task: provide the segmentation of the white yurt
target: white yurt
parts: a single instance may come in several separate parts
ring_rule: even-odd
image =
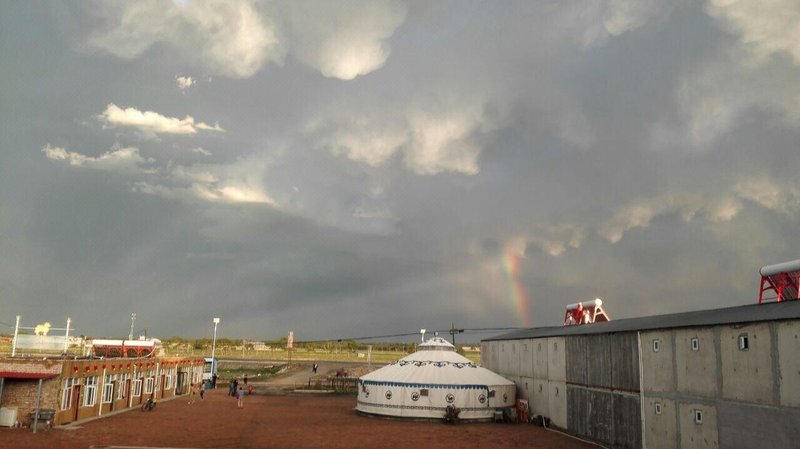
[[[418,346],[418,351],[391,364],[374,371],[359,378],[359,389],[356,410],[364,413],[397,417],[420,418],[443,418],[447,405],[453,405],[461,409],[459,419],[492,419],[496,408],[509,407],[515,404],[516,387],[514,383],[458,354],[452,344],[440,337],[434,337]]]

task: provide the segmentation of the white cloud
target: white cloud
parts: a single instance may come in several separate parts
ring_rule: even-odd
[[[236,203],[260,203],[273,206],[277,206],[276,202],[260,188],[254,186],[250,186],[242,184],[238,184],[229,182],[213,189],[209,189],[205,186],[196,185],[197,188],[202,190],[202,194],[209,200]]]
[[[88,41],[89,47],[101,49],[120,57],[130,59],[138,57],[155,45],[160,44],[188,60],[202,64],[210,72],[236,78],[249,78],[269,62],[282,66],[288,50],[302,62],[320,71],[324,76],[346,80],[375,71],[384,65],[390,53],[388,40],[406,18],[405,4],[390,0],[359,2],[333,2],[310,0],[299,0],[283,4],[259,3],[257,8],[250,0],[212,0],[183,3],[150,1],[131,3],[103,3],[102,11],[107,19],[106,28],[93,34]],[[185,89],[190,79],[178,80],[180,89]]]
[[[763,1],[741,0],[710,0],[706,5],[706,11],[713,17],[719,20],[731,30],[738,34],[741,44],[751,50],[757,58],[763,59],[776,54],[785,54],[794,60],[794,65],[800,65],[800,3],[796,0],[777,0]]]
[[[226,131],[216,123],[212,126],[202,122],[195,122],[194,118],[188,115],[182,119],[167,117],[154,111],[141,111],[131,107],[123,109],[111,103],[102,114],[98,115],[98,119],[110,126],[123,126],[134,127],[146,135],[153,137],[157,134],[196,134],[198,129],[220,132]]]
[[[619,208],[611,218],[602,223],[599,227],[598,233],[614,244],[619,242],[627,231],[636,228],[647,228],[657,216],[679,213],[685,222],[700,221],[708,224],[717,225],[731,222],[744,208],[743,200],[748,200],[764,208],[792,216],[800,212],[800,188],[796,185],[779,184],[766,177],[754,177],[739,181],[733,187],[734,196],[729,195],[717,198],[710,198],[699,195],[673,194],[666,194],[655,198],[640,200]]]
[[[704,204],[700,198],[688,195],[665,194],[659,197],[637,201],[619,208],[610,219],[601,224],[598,233],[612,243],[618,243],[622,238],[624,233],[635,228],[647,228],[655,217],[671,213],[679,213],[684,220],[688,222],[694,218],[696,214],[702,210]]]
[[[137,191],[187,201],[198,200],[223,203],[251,203],[268,205],[272,207],[279,207],[278,202],[266,192],[264,178],[267,168],[266,163],[257,156],[247,158],[243,158],[224,165],[218,164],[199,164],[195,166],[172,166],[164,171],[164,177],[157,183],[143,181],[137,185]]]
[[[580,43],[586,47],[605,44],[610,39],[640,28],[660,15],[664,14],[670,10],[669,2],[662,0],[580,0],[569,4],[564,9],[566,15],[562,18],[570,29],[574,29],[578,32]]]
[[[644,25],[651,19],[661,12],[664,7],[664,2],[661,0],[611,0],[606,3],[604,10],[602,22],[604,28],[609,35],[614,36],[618,36],[628,31],[637,29]]]
[[[478,158],[482,150],[477,140],[478,135],[496,130],[500,125],[500,114],[489,118],[484,112],[484,104],[476,100],[426,98],[407,108],[406,112],[393,115],[382,112],[377,112],[368,116],[343,114],[339,111],[329,113],[330,118],[315,120],[306,126],[306,131],[316,136],[320,145],[328,148],[335,154],[344,155],[354,161],[372,166],[381,166],[397,154],[401,154],[405,166],[418,175],[433,175],[445,172],[473,175],[479,173]]]
[[[182,76],[176,75],[175,79],[179,89],[183,91],[187,89],[196,84],[196,80],[189,76]]]
[[[706,58],[684,77],[677,92],[679,111],[685,122],[687,142],[696,148],[711,148],[716,139],[730,131],[752,111],[776,111],[791,126],[800,126],[800,84],[797,80],[800,55],[800,3],[795,0],[776,0],[765,2],[730,0],[710,0],[706,7],[707,12],[729,30],[736,39],[732,44]]]
[[[182,4],[157,1],[145,1],[129,3],[103,3],[103,12],[111,23],[108,29],[94,34],[87,43],[92,47],[102,49],[122,58],[132,59],[139,56],[155,44],[162,44],[188,59],[199,62],[215,73],[238,78],[250,77],[270,61],[281,65],[286,53],[277,27],[255,9],[252,2],[245,0],[210,0]]]
[[[409,137],[404,123],[397,123],[398,119],[390,120],[385,120],[379,117],[381,113],[373,112],[370,116],[362,115],[332,114],[329,120],[316,120],[310,123],[305,127],[307,132],[316,136],[320,145],[329,149],[333,154],[345,156],[351,160],[374,167],[380,166],[400,150],[408,141]]]
[[[212,154],[211,152],[201,147],[197,147],[189,150],[190,152],[200,154],[204,156],[211,156]]]
[[[443,102],[438,104],[429,103],[421,107],[413,107],[408,115],[411,138],[410,144],[404,158],[406,165],[417,174],[436,174],[442,172],[452,172],[470,175],[479,173],[478,158],[482,149],[474,139],[474,134],[491,131],[497,126],[495,122],[484,117],[482,103],[460,104],[456,102]]]
[[[740,213],[743,208],[743,204],[738,198],[730,197],[726,197],[710,204],[705,207],[705,215],[710,222],[715,223],[721,223],[730,222],[734,217]]]
[[[533,245],[550,255],[556,257],[561,255],[569,249],[576,249],[580,247],[585,239],[586,234],[585,229],[581,226],[570,224],[560,224],[551,226],[539,227],[526,237],[520,237],[512,240],[505,246],[517,248]]]
[[[739,181],[734,187],[734,192],[742,198],[753,202],[765,208],[788,215],[793,215],[800,211],[800,188],[796,185],[788,183],[778,183],[767,177],[755,177]]]
[[[49,159],[59,161],[66,161],[70,166],[83,167],[112,172],[132,174],[135,173],[143,173],[147,171],[146,166],[152,163],[152,160],[146,160],[139,154],[139,149],[134,147],[114,148],[110,151],[96,157],[91,157],[75,152],[69,151],[62,147],[53,147],[48,144],[41,150]]]
[[[768,111],[776,113],[790,126],[800,126],[800,83],[797,83],[797,70],[785,64],[753,64],[749,54],[738,50],[722,52],[715,57],[703,61],[693,73],[688,73],[677,90],[677,104],[685,126],[685,139],[691,147],[702,149],[712,148],[717,139],[731,130],[752,111]]]
[[[203,165],[196,167],[173,165],[170,160],[158,167],[158,161],[152,158],[146,159],[140,155],[139,149],[133,147],[117,148],[96,157],[87,156],[83,154],[69,151],[61,147],[46,146],[40,149],[48,159],[65,162],[74,167],[83,167],[130,175],[139,178],[133,182],[134,191],[185,201],[200,200],[225,203],[255,203],[278,207],[278,203],[265,191],[263,177],[266,170],[264,164],[254,159],[242,159],[227,165]]]
[[[390,0],[381,0],[362,2],[338,2],[297,0],[289,3],[286,8],[289,30],[292,35],[291,53],[301,61],[319,70],[324,76],[346,80],[375,71],[384,65],[389,55],[390,51],[387,41],[406,18],[406,5]]]

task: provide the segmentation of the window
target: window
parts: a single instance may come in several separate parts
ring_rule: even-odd
[[[104,377],[102,399],[102,403],[108,403],[112,402],[113,398],[114,386],[116,379],[116,375],[107,375]]]
[[[165,378],[165,389],[171,389],[173,385],[173,371],[168,369]]]
[[[154,385],[154,378],[152,377],[147,377],[145,380],[145,394],[151,394],[153,393]]]
[[[128,396],[128,392],[129,386],[128,381],[130,378],[130,373],[120,374],[120,386],[117,391],[117,398],[118,400],[126,398]]]
[[[659,352],[660,350],[660,340],[658,339],[653,339],[652,342],[653,352]]]
[[[496,391],[494,390],[492,390],[488,392],[488,397],[490,398],[494,398],[495,396]]]
[[[428,396],[429,394],[429,390],[427,389],[420,389],[420,396]]]
[[[65,410],[69,409],[72,401],[72,392],[74,386],[79,385],[79,378],[67,378],[64,382],[64,386],[62,391],[61,410]]]
[[[654,410],[656,415],[661,415],[662,413],[662,404],[659,402],[655,402],[654,406]]]
[[[744,351],[748,350],[749,348],[749,338],[748,334],[745,333],[738,336],[738,342],[739,350]]]
[[[94,406],[96,402],[96,393],[98,381],[98,376],[94,376],[90,377],[85,377],[84,382],[85,389],[83,397],[83,406],[86,407]]]
[[[699,338],[695,337],[694,336],[691,340],[691,350],[694,351],[699,351]]]
[[[103,385],[103,388],[102,403],[108,403],[112,402],[113,396],[114,384],[112,383],[107,383]]]
[[[137,379],[132,381],[131,388],[131,393],[133,397],[137,397],[141,396],[141,391],[142,381],[141,379]]]
[[[703,420],[703,411],[698,409],[696,409],[692,412],[694,412],[694,420],[695,424],[702,424]]]

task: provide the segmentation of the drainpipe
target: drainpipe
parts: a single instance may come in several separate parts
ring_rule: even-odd
[[[67,320],[65,334],[64,348],[63,352],[66,356],[68,350],[69,342],[69,333],[71,321],[71,317],[67,317]]]
[[[153,395],[154,400],[159,399],[157,394],[158,390],[163,388],[163,385],[161,385],[160,372],[160,362],[157,362],[156,367],[156,376],[155,376],[153,388],[154,388]]]
[[[22,316],[18,315],[16,317],[16,322],[15,326],[14,337],[12,345],[12,350],[11,357],[14,357],[16,352],[17,341],[19,325],[21,317]]]
[[[38,425],[38,420],[40,411],[41,399],[42,384],[43,382],[42,378],[39,378],[38,382],[37,395],[35,411],[33,427],[33,433],[36,433]]]
[[[136,379],[135,375],[136,371],[136,365],[134,362],[133,366],[133,370],[130,374],[129,372],[130,377],[127,383],[127,389],[128,401],[127,408],[131,408],[132,404],[132,391],[133,383]]]
[[[96,393],[99,398],[99,404],[98,417],[102,416],[103,402],[103,395],[105,387],[106,377],[106,369],[105,367],[103,368],[102,377],[103,380],[102,385],[98,382],[102,387],[102,389]],[[112,401],[113,399],[113,393],[112,395]]]
[[[641,440],[642,448],[646,449],[646,442],[645,438],[646,428],[645,409],[643,377],[644,367],[643,369],[642,352],[641,332],[637,332],[638,352],[639,374],[640,405],[641,433]]]

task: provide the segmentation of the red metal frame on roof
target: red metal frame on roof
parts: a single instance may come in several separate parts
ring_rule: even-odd
[[[787,300],[791,300],[800,299],[800,260],[796,260],[788,262],[772,265],[765,266],[760,269],[761,278],[758,301],[760,305],[764,302],[779,302]],[[765,297],[765,292],[773,291],[775,296]]]
[[[602,300],[598,298],[594,300],[567,305],[564,320],[564,325],[593,324],[591,323],[610,321],[610,319],[606,314],[602,307]]]

